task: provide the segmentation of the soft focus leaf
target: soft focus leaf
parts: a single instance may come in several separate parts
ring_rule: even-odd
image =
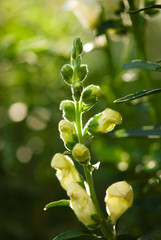
[[[121,129],[117,131],[116,131],[112,134],[110,135],[115,135],[113,136],[121,138],[130,137],[136,137],[153,138],[161,138],[161,125],[156,125],[152,126],[144,126],[141,128],[127,130],[125,129]]]
[[[153,89],[138,91],[140,92],[133,93],[121,98],[115,100],[114,103],[120,103],[134,100],[135,99],[143,97],[147,95],[149,95],[159,93],[161,92],[161,88],[156,88],[158,89]]]
[[[147,236],[143,236],[137,239],[138,240],[152,240],[152,238]]]
[[[103,237],[97,236],[97,235],[82,231],[74,229],[72,230],[70,230],[66,232],[62,233],[58,236],[53,239],[54,240],[60,240],[71,239],[83,236],[92,237],[94,239],[100,239]]]
[[[62,199],[64,200],[55,201],[50,203],[45,206],[44,210],[48,210],[46,209],[57,206],[69,206],[70,204],[70,200]]]
[[[137,60],[134,60],[130,62],[126,63],[122,65],[122,68],[138,68],[147,70],[152,71],[159,71],[160,73],[161,69],[161,66],[157,64],[147,61],[140,60],[136,59]]]

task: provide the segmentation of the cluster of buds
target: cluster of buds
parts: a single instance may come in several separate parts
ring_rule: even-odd
[[[108,108],[91,118],[87,123],[83,130],[82,121],[82,113],[92,107],[96,103],[101,92],[101,88],[95,85],[91,85],[84,88],[83,86],[83,82],[87,76],[88,70],[86,65],[81,64],[81,57],[83,49],[82,43],[79,38],[74,40],[71,57],[71,64],[66,64],[61,71],[65,83],[71,86],[73,100],[66,100],[61,102],[60,107],[64,119],[59,122],[59,128],[60,136],[64,143],[65,148],[67,149],[69,155],[65,155],[60,153],[55,154],[51,163],[52,168],[56,169],[56,175],[61,185],[67,193],[70,199],[70,205],[73,210],[80,221],[90,229],[94,229],[98,227],[101,220],[97,209],[89,192],[89,188],[88,184],[79,173],[74,164],[72,158],[85,167],[90,167],[90,151],[84,143],[87,138],[87,134],[90,137],[101,133],[105,133],[110,131],[114,128],[116,124],[121,124],[122,119],[120,114],[117,112]],[[118,187],[111,186],[107,191],[107,194],[105,199],[109,215],[111,216],[112,224],[114,224],[120,216],[132,203],[130,192],[131,190],[126,183],[122,186],[122,181]]]

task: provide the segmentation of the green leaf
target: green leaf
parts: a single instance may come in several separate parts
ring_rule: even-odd
[[[134,60],[130,62],[126,63],[122,65],[122,68],[136,68],[143,69],[151,71],[159,71],[160,73],[161,69],[161,66],[157,64],[147,61],[142,61],[144,60],[135,59],[137,60]]]
[[[76,229],[72,229],[74,230],[70,230],[66,232],[62,233],[58,236],[53,239],[54,240],[60,240],[71,239],[83,236],[93,237],[91,238],[95,239],[102,239],[102,237],[100,236],[98,236],[94,234],[83,231],[81,231]]]
[[[150,9],[158,9],[159,8],[160,9],[161,8],[161,4],[157,4],[155,5],[151,5],[140,9],[128,11],[129,14],[137,13],[143,11]]]
[[[64,199],[63,200],[55,201],[50,203],[45,206],[44,210],[48,210],[46,209],[57,206],[70,206],[70,200]]]
[[[114,100],[114,103],[120,103],[134,100],[135,99],[143,97],[149,95],[159,93],[161,92],[161,88],[157,88],[155,89],[144,90],[134,93],[130,94],[121,98]]]
[[[122,129],[118,130],[113,133],[109,134],[115,137],[121,138],[130,137],[140,137],[154,139],[161,138],[161,123],[160,125],[158,124],[159,125],[149,126],[144,126],[141,128],[132,129],[126,130],[128,129]]]

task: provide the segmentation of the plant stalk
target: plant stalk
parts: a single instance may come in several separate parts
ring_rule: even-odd
[[[96,210],[99,215],[101,219],[100,227],[103,234],[107,240],[115,240],[116,238],[113,233],[112,229],[111,229],[109,224],[107,222],[105,217],[100,208],[96,195],[94,187],[94,184],[91,170],[89,170],[88,166],[84,166],[84,170],[86,178],[86,180],[89,186],[91,197],[95,206]],[[82,114],[81,112],[82,102],[81,99],[78,103],[77,101],[75,105],[76,107],[76,122],[75,122],[77,130],[79,142],[82,143],[83,143],[82,126]]]

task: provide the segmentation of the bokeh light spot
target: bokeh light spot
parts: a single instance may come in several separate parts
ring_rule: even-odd
[[[8,114],[11,120],[15,122],[19,122],[25,119],[25,118],[27,114],[27,106],[26,104],[21,102],[17,102],[17,103],[12,104],[9,109],[8,112]]]
[[[128,168],[128,163],[126,162],[119,162],[118,165],[118,169],[121,171],[126,171]]]
[[[27,163],[31,160],[32,156],[32,152],[30,148],[25,146],[22,146],[18,148],[16,152],[17,159],[22,163]]]
[[[48,122],[50,118],[50,114],[49,111],[43,108],[36,108],[28,115],[27,120],[26,122],[28,127],[33,130],[38,130],[36,131],[44,130],[47,126],[47,122]]]
[[[27,144],[28,147],[32,150],[34,154],[40,154],[44,149],[45,144],[42,138],[36,136],[31,138],[30,138]]]

